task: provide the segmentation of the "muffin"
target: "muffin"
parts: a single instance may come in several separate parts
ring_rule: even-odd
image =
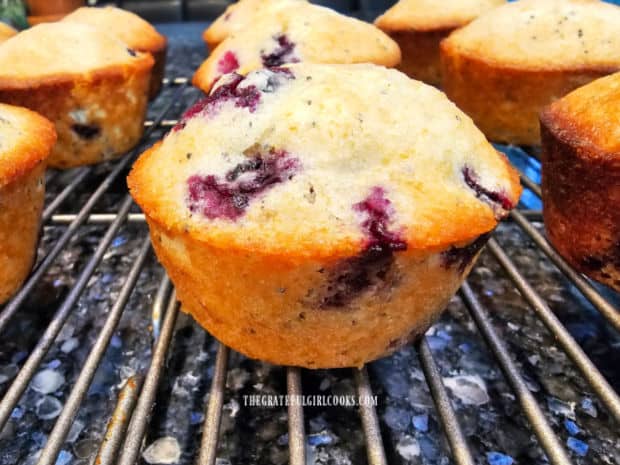
[[[17,34],[17,31],[4,23],[0,22],[0,44]]]
[[[439,53],[439,45],[442,39],[446,38],[452,31],[469,23],[482,13],[495,7],[504,4],[507,0],[455,0],[447,2],[438,2],[434,0],[401,0],[377,19],[374,24],[388,34],[398,43],[402,53],[402,61],[398,68],[413,78],[438,86],[441,84],[441,79]]]
[[[154,59],[148,54],[142,54],[127,48],[124,43],[90,26],[74,23],[50,23],[36,26],[19,34],[0,47],[0,102],[27,107],[43,115],[55,124],[58,140],[48,160],[52,167],[65,168],[96,163],[116,158],[134,146],[143,134],[143,123],[146,111],[150,76]]]
[[[542,151],[542,180],[543,212],[547,236],[554,246],[574,268],[620,292],[620,289],[620,174],[620,72],[595,81],[574,91],[545,109],[541,115]]]
[[[494,9],[453,33],[441,43],[443,86],[449,98],[473,118],[474,122],[491,140],[516,144],[539,145],[540,139],[538,115],[542,108],[571,91],[595,79],[620,69],[620,7],[596,0],[521,0]]]
[[[221,43],[195,73],[193,80],[194,85],[207,93],[215,82],[221,75],[235,71],[242,74],[264,67],[276,67],[288,63],[303,62],[324,63],[373,63],[391,67],[400,63],[400,51],[397,44],[381,31],[372,25],[340,14],[330,9],[304,2],[297,1],[270,11],[268,15],[262,15],[249,27],[232,35]]]
[[[27,109],[0,104],[0,305],[6,302],[19,288],[27,276],[33,264],[39,231],[41,213],[44,200],[45,162],[56,139],[53,125],[41,116]]]
[[[137,15],[125,10],[109,6],[104,8],[82,7],[65,17],[63,21],[87,24],[101,29],[125,43],[131,49],[139,52],[150,53],[155,60],[150,83],[150,99],[155,98],[160,92],[165,71],[167,44],[167,38],[162,35],[150,24]]]
[[[147,216],[155,251],[174,283],[183,308],[220,341],[249,356],[274,363],[314,368],[356,366],[390,353],[424,331],[441,312],[466,275],[491,230],[518,201],[520,190],[518,175],[461,111],[448,101],[442,93],[399,72],[370,64],[332,65],[303,63],[281,68],[261,69],[246,76],[231,73],[220,79],[209,96],[187,112],[177,127],[160,143],[142,155],[129,176],[130,191]]]
[[[270,15],[272,10],[282,6],[300,2],[305,0],[239,0],[239,1],[227,7],[226,11],[211,24],[203,33],[203,38],[210,50],[213,50],[230,35],[238,32],[252,26],[257,17]]]

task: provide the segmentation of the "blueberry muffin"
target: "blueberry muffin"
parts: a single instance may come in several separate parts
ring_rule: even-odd
[[[441,43],[443,86],[449,98],[473,118],[474,122],[491,140],[516,144],[535,145],[540,144],[539,115],[542,108],[584,84],[620,69],[620,7],[597,0],[521,0],[491,10],[452,34]]]
[[[489,234],[519,199],[520,187],[517,174],[460,110],[447,100],[442,93],[399,72],[370,64],[332,65],[303,63],[281,68],[261,69],[246,76],[231,73],[221,78],[208,97],[189,110],[176,128],[160,143],[142,155],[129,176],[130,191],[146,215],[156,253],[175,284],[182,307],[219,340],[246,355],[274,363],[314,368],[356,366],[390,353],[424,331],[435,320],[464,279]]]
[[[221,43],[195,73],[193,80],[194,85],[207,93],[220,76],[233,71],[242,74],[264,67],[274,67],[289,63],[303,62],[324,63],[373,63],[390,67],[395,66],[400,62],[400,51],[398,45],[384,33],[372,25],[340,14],[330,9],[304,2],[297,1],[271,10],[269,15],[262,15],[253,22],[252,26],[233,34]]]
[[[160,92],[165,69],[167,46],[167,39],[150,24],[137,15],[125,10],[109,6],[104,8],[82,7],[65,17],[62,21],[81,23],[97,27],[114,36],[126,44],[131,49],[139,52],[150,53],[155,60],[150,83],[150,97],[154,98]]]
[[[219,44],[232,34],[253,26],[253,23],[257,17],[270,15],[273,10],[289,4],[306,0],[240,0],[227,7],[224,13],[213,22],[203,33],[203,38],[210,50],[214,50]]]
[[[572,92],[543,111],[541,118],[543,180],[542,178],[543,209],[546,232],[550,241],[572,266],[591,277],[620,292],[620,176],[620,72],[595,81]]]
[[[60,22],[39,25],[20,33],[0,47],[0,102],[26,107],[40,113],[55,124],[58,140],[48,160],[50,167],[66,168],[114,159],[133,147],[139,140],[143,132],[143,124],[147,106],[150,74],[153,66],[153,57],[128,48],[124,43],[88,25]]]
[[[1,43],[7,40],[17,34],[17,31],[4,23],[0,22],[0,43]]]
[[[442,39],[446,38],[452,31],[467,24],[483,13],[506,2],[506,0],[453,0],[445,2],[439,2],[435,0],[401,0],[377,19],[374,24],[388,34],[399,44],[402,54],[402,61],[398,68],[413,78],[438,86],[441,84],[441,79],[439,53],[439,45]]]
[[[29,273],[34,260],[44,198],[44,184],[45,162],[56,139],[54,128],[50,122],[37,114],[26,109],[0,104],[0,305],[6,302],[19,288]]]

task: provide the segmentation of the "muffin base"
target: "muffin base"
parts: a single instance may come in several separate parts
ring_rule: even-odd
[[[48,160],[49,166],[62,169],[97,163],[117,158],[136,145],[142,135],[148,100],[150,69],[145,68],[131,74],[111,73],[102,73],[94,76],[89,80],[57,82],[24,89],[0,89],[0,102],[26,107],[39,113],[54,123],[58,138]]]
[[[401,50],[402,56],[402,60],[397,69],[403,72],[413,79],[419,80],[435,86],[440,86],[442,81],[441,75],[440,56],[440,42],[452,32],[454,28],[443,29],[424,31],[400,31],[388,32],[391,38],[397,42]]]
[[[547,117],[543,114],[541,129],[543,146],[542,157],[542,193],[544,222],[548,238],[561,255],[577,270],[600,282],[620,292],[620,211],[617,207],[620,203],[620,156],[605,156],[592,147],[582,144],[578,140],[570,138],[570,127],[559,136],[550,129],[546,121]]]
[[[148,217],[154,250],[176,287],[177,296],[186,311],[220,341],[247,356],[277,364],[317,368],[358,367],[367,362],[389,354],[425,331],[445,307],[462,282],[476,254],[469,256],[466,266],[447,265],[439,252],[396,252],[389,267],[369,271],[382,279],[353,295],[342,305],[323,305],[322,294],[336,284],[333,272],[349,260],[316,261],[263,254],[258,251],[220,249],[194,239],[187,234],[169,232]]]
[[[598,78],[614,72],[616,69],[580,69],[564,70],[521,69],[488,62],[481,59],[466,56],[446,46],[444,41],[441,47],[441,71],[443,78],[443,89],[449,98],[462,110],[470,116],[487,137],[492,141],[524,145],[540,145],[539,113],[544,107],[573,90]]]
[[[28,275],[34,262],[40,227],[40,217],[43,206],[45,190],[44,182],[45,164],[40,162],[36,167],[0,189],[0,304],[5,303],[20,287]]]

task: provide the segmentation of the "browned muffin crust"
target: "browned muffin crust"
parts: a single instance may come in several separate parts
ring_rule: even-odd
[[[542,181],[543,209],[546,230],[549,240],[568,262],[579,271],[615,289],[620,291],[620,190],[620,139],[618,135],[620,92],[620,73],[601,79],[575,91],[545,110],[541,117],[543,177]]]

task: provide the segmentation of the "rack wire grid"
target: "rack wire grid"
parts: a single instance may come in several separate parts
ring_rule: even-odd
[[[4,394],[0,403],[1,463],[130,465],[142,460],[146,437],[157,437],[152,421],[175,406],[169,404],[170,391],[161,386],[189,381],[173,366],[184,361],[186,346],[182,339],[179,321],[192,322],[180,312],[171,283],[153,258],[144,218],[127,194],[124,176],[138,153],[174,126],[179,115],[198,95],[185,78],[166,79],[163,94],[152,106],[143,141],[132,153],[108,165],[48,173],[48,193],[38,262],[26,283],[0,313],[1,361],[11,360],[12,373],[0,372]],[[557,301],[546,299],[528,277],[539,264],[521,260],[499,232],[489,242],[479,264],[450,304],[467,310],[451,311],[442,321],[449,326],[461,325],[467,332],[463,348],[474,338],[488,354],[488,366],[473,366],[496,373],[501,385],[490,394],[510,398],[516,407],[507,413],[516,419],[509,435],[524,435],[536,452],[517,457],[518,463],[614,463],[618,458],[618,423],[620,419],[620,399],[614,389],[556,315]],[[514,459],[487,451],[503,444],[485,444],[470,411],[483,408],[476,398],[478,373],[473,378],[473,401],[452,394],[455,368],[441,358],[443,332],[434,327],[397,362],[387,359],[376,363],[400,375],[403,371],[400,362],[419,365],[416,389],[406,385],[401,390],[414,406],[432,397],[431,425],[396,425],[386,406],[360,405],[357,431],[349,431],[343,441],[364,438],[366,453],[347,462],[372,464],[403,463],[509,464]],[[295,368],[272,367],[242,358],[205,334],[194,370],[193,386],[202,385],[198,398],[205,403],[194,407],[188,426],[195,440],[180,460],[201,465],[229,462],[217,456],[222,444],[221,424],[240,407],[233,401],[227,402],[227,381],[231,384],[230,360],[283,374],[282,394],[302,395],[304,382],[314,383],[313,373]],[[610,345],[620,327],[620,317],[613,294],[603,295],[601,288],[570,268],[548,243],[542,232],[540,210],[513,210],[506,226],[522,236],[515,250],[533,249],[533,253],[546,256],[542,273],[558,275],[565,292],[579,311],[586,312],[589,319],[602,317]],[[334,463],[316,457],[316,448],[329,447],[334,441],[305,433],[304,407],[291,404],[286,411],[273,410],[289,427],[276,438],[284,453],[266,460],[272,463]],[[535,361],[550,355],[568,360],[580,375],[581,390],[575,398],[547,400],[539,395],[544,379],[534,382]],[[518,309],[541,333],[526,347],[530,356],[515,355],[516,344],[509,334],[523,322],[506,320],[502,311],[501,292],[490,291],[483,285],[490,272],[501,276],[504,290],[530,309]],[[338,370],[334,379],[350,379],[357,395],[374,396],[372,384],[393,394],[394,385],[383,386],[366,367],[359,370]],[[590,456],[574,446],[580,429],[573,420],[586,412],[593,423]],[[427,460],[419,449],[421,443],[402,439],[433,428],[440,453]],[[137,353],[145,354],[146,363],[134,362],[119,371],[109,358],[131,357]],[[540,197],[540,186],[522,171],[522,181],[528,196]],[[76,319],[90,325],[87,339],[79,342],[72,334],[79,323],[66,324]],[[74,367],[59,383],[56,369],[64,357],[73,359]],[[235,447],[250,448],[253,442],[277,440],[261,434],[247,438]],[[536,154],[508,146],[508,150],[536,165]],[[102,373],[112,370],[116,385],[102,387]],[[107,426],[105,431],[88,431],[95,418]],[[386,430],[401,430],[398,445]],[[618,359],[599,362],[616,371]],[[356,415],[349,409],[336,409],[336,415]],[[91,404],[96,404],[83,416],[85,398]],[[236,463],[256,463],[246,456]],[[42,433],[32,434],[35,423]]]

